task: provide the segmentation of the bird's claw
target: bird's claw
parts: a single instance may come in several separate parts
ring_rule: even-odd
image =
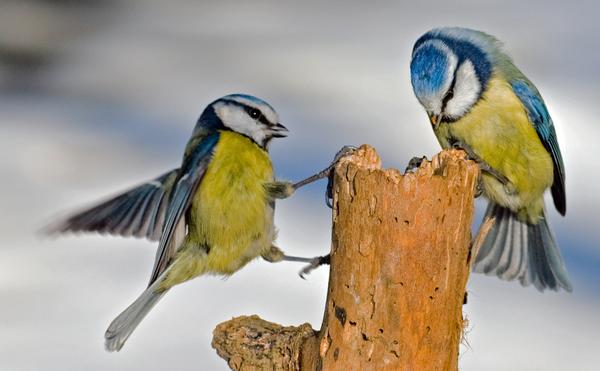
[[[481,197],[484,193],[484,185],[482,179],[480,178],[476,185],[475,193],[474,197],[477,198]]]
[[[358,148],[359,147],[348,145],[344,145],[335,155],[332,161],[328,167],[324,169],[321,173],[325,174],[329,177],[331,177],[331,174],[333,170],[340,160],[345,157],[353,154]]]
[[[299,275],[302,279],[306,279],[304,275],[308,275],[311,272],[316,269],[321,265],[330,264],[330,256],[329,254],[325,256],[321,256],[313,258],[309,264],[303,268],[302,269],[299,273]]]
[[[329,176],[328,179],[327,188],[326,186],[325,200],[326,204],[329,208],[333,209],[333,176]]]
[[[427,156],[423,156],[421,157],[415,156],[409,161],[407,166],[405,170],[405,173],[412,171],[420,167],[423,162],[427,160]]]
[[[332,168],[344,157],[348,156],[354,153],[358,148],[358,147],[350,145],[344,145],[336,154],[333,159],[332,164],[334,166],[329,166]]]
[[[341,159],[345,157],[353,154],[359,147],[349,145],[345,145],[337,152],[329,168],[328,181],[326,189],[325,198],[326,204],[329,208],[333,208],[333,169]]]

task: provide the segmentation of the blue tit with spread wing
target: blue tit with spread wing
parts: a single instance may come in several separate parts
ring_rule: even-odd
[[[105,334],[106,350],[118,351],[151,308],[175,285],[205,274],[231,275],[259,256],[270,262],[285,260],[310,262],[314,259],[286,256],[273,242],[276,236],[274,221],[274,199],[289,197],[299,187],[326,176],[331,168],[296,184],[275,180],[267,147],[273,138],[285,137],[288,130],[280,123],[276,111],[265,101],[249,95],[233,94],[221,98],[208,105],[201,115],[187,144],[181,166],[139,186],[59,222],[51,227],[52,232],[97,232],[125,236],[143,237],[160,241],[148,287],[132,304],[113,320]]]
[[[533,285],[540,290],[546,289],[571,291],[572,286],[555,238],[549,225],[543,197],[546,190],[550,188],[556,209],[563,215],[566,211],[565,170],[554,126],[543,99],[535,86],[516,66],[495,37],[482,32],[464,28],[447,27],[434,29],[421,36],[414,45],[410,68],[413,90],[420,104],[425,108],[436,136],[443,148],[461,147],[481,165],[483,194],[489,201],[486,218],[494,218],[495,222],[483,242],[475,259],[474,270],[508,280],[519,280],[523,286]]]

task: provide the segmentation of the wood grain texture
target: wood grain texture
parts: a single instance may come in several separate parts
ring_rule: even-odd
[[[301,366],[301,349],[306,339],[315,337],[315,332],[309,324],[304,324],[298,327],[286,327],[263,320],[256,316],[241,316],[225,322],[218,325],[213,332],[212,346],[217,350],[218,355],[225,359],[232,370],[241,370],[246,371],[257,370],[298,370]]]
[[[379,157],[372,147],[362,146],[356,153],[341,160],[334,172],[334,203],[330,277],[323,323],[319,332],[306,332],[306,324],[298,328],[303,345],[294,350],[295,368],[303,370],[457,370],[458,351],[463,329],[462,307],[470,268],[471,223],[473,215],[475,190],[479,172],[477,165],[465,158],[464,152],[455,150],[445,151],[425,162],[412,173],[402,174],[395,169],[381,170]],[[268,369],[295,369],[278,367],[274,361]],[[238,352],[239,357],[247,357],[248,353]],[[234,364],[230,361],[230,368],[239,369]]]
[[[469,271],[468,263],[475,187],[478,176],[478,166],[464,158],[462,151],[443,152],[430,162],[425,162],[415,172],[402,175],[396,170],[381,170],[379,158],[372,148],[362,147],[355,157],[342,160],[335,172],[332,257],[326,313],[320,333],[320,342],[328,344],[322,358],[322,369],[399,370],[452,370],[457,368],[458,351],[463,325],[462,308]]]

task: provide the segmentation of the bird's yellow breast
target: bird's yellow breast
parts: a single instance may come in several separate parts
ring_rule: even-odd
[[[452,123],[441,123],[436,129],[436,134],[443,147],[449,147],[452,139],[456,139],[470,146],[476,154],[493,168],[506,176],[514,187],[512,191],[506,189],[490,175],[484,174],[484,184],[487,195],[497,203],[516,211],[527,209],[528,218],[533,219],[541,213],[543,192],[553,183],[553,165],[551,157],[543,145],[521,102],[507,82],[497,76],[493,76],[485,92],[479,102],[461,119]]]
[[[222,131],[211,161],[193,201],[188,224],[189,231],[186,246],[206,246],[209,252],[204,263],[206,272],[229,274],[234,272],[269,248],[274,237],[273,214],[265,189],[265,183],[273,181],[272,165],[268,153],[246,137],[230,131]]]

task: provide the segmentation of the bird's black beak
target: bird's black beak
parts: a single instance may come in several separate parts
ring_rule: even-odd
[[[273,137],[278,138],[282,138],[287,136],[287,134],[289,131],[285,126],[280,123],[275,124],[277,125],[272,126],[271,131],[272,138]]]

